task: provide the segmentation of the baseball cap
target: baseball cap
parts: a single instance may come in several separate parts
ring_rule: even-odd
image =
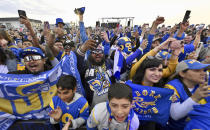
[[[75,47],[75,43],[73,41],[67,40],[66,40],[63,45],[64,49],[69,49],[67,48]]]
[[[210,67],[210,64],[204,64],[196,60],[188,59],[189,60],[184,60],[179,63],[178,64],[176,68],[176,70],[175,75],[184,70],[189,69],[203,69],[208,67],[209,65]]]
[[[61,24],[65,25],[62,18],[56,18],[56,25],[59,23],[63,23]]]
[[[162,42],[162,38],[158,37],[156,38],[154,38],[152,42],[153,42],[157,41]]]
[[[159,52],[154,56],[160,59],[166,59],[166,56],[168,60],[169,59],[171,58],[171,54],[166,51],[161,51]]]
[[[44,59],[45,55],[41,49],[36,47],[28,47],[26,48],[23,50],[22,50],[21,54],[20,54],[23,59],[26,55],[32,54],[36,54],[42,56]]]

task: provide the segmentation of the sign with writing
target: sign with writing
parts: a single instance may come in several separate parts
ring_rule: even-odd
[[[141,120],[150,121],[154,121],[161,124],[166,124],[166,123],[168,120],[170,111],[170,107],[171,103],[170,98],[173,94],[174,93],[173,90],[168,89],[164,88],[160,88],[156,87],[146,86],[135,84],[134,84],[130,81],[128,81],[125,83],[131,87],[133,92],[134,110],[137,115],[138,115],[140,121]]]

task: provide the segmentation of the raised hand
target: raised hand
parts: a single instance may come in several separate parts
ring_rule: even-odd
[[[153,23],[156,25],[162,24],[165,20],[164,17],[159,17],[159,15]]]
[[[101,32],[101,35],[103,39],[107,42],[110,42],[108,38],[108,36],[106,32]]]
[[[62,111],[60,107],[58,105],[58,107],[50,112],[49,115],[51,117],[57,122],[59,121],[62,115]]]
[[[96,47],[96,45],[95,40],[90,39],[88,40],[83,44],[82,44],[80,49],[81,49],[82,52],[85,52],[90,49],[95,49]]]
[[[169,31],[170,36],[172,37],[176,30],[177,26],[178,25],[174,25]]]
[[[25,25],[27,28],[31,28],[31,24],[28,18],[24,16],[21,15],[20,22],[20,23]]]
[[[184,31],[188,28],[189,24],[189,21],[188,21],[184,23],[180,23],[180,30]]]
[[[155,49],[157,52],[163,49],[168,49],[169,45],[169,43],[171,43],[177,40],[174,38],[168,38],[166,41],[159,45],[160,46],[155,47]]]
[[[144,39],[140,46],[143,50],[145,49],[148,43],[148,40],[146,39]]]
[[[174,58],[177,58],[184,48],[184,44],[183,45],[181,41],[177,40],[176,42],[177,42],[177,45],[174,46],[174,48],[171,49],[172,50],[172,56],[176,56]],[[172,45],[173,46],[173,45]]]
[[[205,83],[200,85],[196,90],[195,93],[190,97],[196,102],[198,102],[203,98],[210,96],[210,93],[208,89],[210,88],[210,86],[206,84],[208,84],[206,81]]]

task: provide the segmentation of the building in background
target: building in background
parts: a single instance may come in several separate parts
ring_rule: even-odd
[[[0,18],[0,26],[4,25],[6,28],[7,29],[18,29],[18,30],[24,27],[24,25],[20,24],[19,19],[19,17],[8,17],[6,18]],[[29,19],[33,28],[35,29],[39,29],[43,27],[40,26],[42,26],[42,22],[41,20]]]

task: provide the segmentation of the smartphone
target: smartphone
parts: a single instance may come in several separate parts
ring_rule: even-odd
[[[44,24],[44,28],[50,29],[50,25],[48,21],[45,21]]]
[[[102,41],[102,40],[100,36],[98,35],[92,35],[92,39],[95,40],[97,47]]]
[[[201,24],[198,26],[199,30],[204,28],[205,24]]]
[[[188,9],[185,13],[182,23],[186,23],[190,17],[190,15],[191,11],[189,10]]]
[[[19,17],[25,19],[25,18],[24,17],[27,17],[26,14],[27,13],[23,10],[18,10]],[[24,16],[23,18],[22,16],[23,16]]]
[[[202,47],[203,47],[203,42],[199,42],[201,43],[198,43],[198,45],[195,51],[196,53],[196,57],[198,57]]]

